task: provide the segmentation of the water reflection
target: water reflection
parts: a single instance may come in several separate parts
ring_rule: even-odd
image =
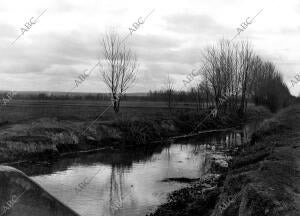
[[[150,212],[160,204],[166,200],[167,193],[185,186],[185,184],[174,183],[170,182],[163,182],[162,179],[178,177],[199,178],[210,169],[210,163],[209,156],[212,152],[222,150],[234,145],[240,145],[249,139],[253,126],[249,126],[240,131],[217,133],[199,137],[183,142],[150,150],[146,149],[137,151],[129,151],[117,152],[109,151],[86,155],[82,155],[79,157],[67,158],[49,162],[31,163],[16,165],[15,167],[21,170],[31,177],[49,192],[81,215],[87,216],[136,215],[144,215]],[[83,182],[88,183],[80,192],[75,188]],[[87,180],[87,176],[90,180],[93,177],[91,181]]]

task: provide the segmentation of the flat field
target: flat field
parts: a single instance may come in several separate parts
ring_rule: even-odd
[[[9,104],[0,107],[0,123],[7,122],[13,123],[25,120],[30,120],[45,117],[62,119],[63,120],[90,120],[94,119],[98,116],[110,105],[110,101],[74,100],[12,100]],[[168,113],[169,110],[166,102],[148,101],[122,101],[121,104],[119,116],[130,117],[134,116],[139,117],[149,117],[153,115],[164,114]],[[176,103],[173,109],[184,110],[196,110],[196,103]],[[112,120],[115,116],[112,106],[104,114],[101,118],[101,120]]]

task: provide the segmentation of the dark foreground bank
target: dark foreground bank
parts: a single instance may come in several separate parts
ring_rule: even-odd
[[[204,178],[186,188],[171,193],[168,198],[168,202],[160,206],[151,216],[165,216],[169,215],[192,216],[206,215],[217,216],[257,216],[264,215],[269,216],[278,215],[300,215],[299,207],[300,209],[299,193],[300,185],[299,176],[300,154],[300,105],[288,108],[282,111],[271,118],[263,122],[262,126],[253,134],[251,142],[237,150],[232,149],[230,152],[233,158],[227,171],[221,172],[212,168],[211,173],[218,172],[222,175],[207,179],[208,178]]]
[[[21,216],[19,215],[28,216],[41,216],[39,215],[48,216],[79,216],[78,214],[69,208],[46,191],[22,172],[18,170],[11,167],[5,166],[0,166],[0,180],[1,184],[0,191],[0,215],[3,216],[5,215],[10,216]]]

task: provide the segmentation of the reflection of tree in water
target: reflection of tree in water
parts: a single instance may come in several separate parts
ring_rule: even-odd
[[[209,170],[210,165],[210,161],[208,156],[210,153],[211,152],[207,151],[208,149],[207,144],[203,144],[199,145],[194,145],[190,152],[191,157],[195,157],[195,161],[200,164],[198,166],[198,167],[202,176],[204,174]]]
[[[202,174],[206,173],[209,169],[211,163],[209,155],[216,150],[222,150],[227,149],[231,147],[238,146],[246,143],[249,139],[251,132],[251,125],[249,131],[249,127],[244,127],[242,130],[222,133],[216,133],[209,135],[201,137],[199,137],[193,141],[197,143],[197,144],[193,146],[191,150],[189,152],[189,157],[197,157],[200,162],[199,167],[200,170]],[[200,161],[199,159],[200,156]]]
[[[130,197],[131,193],[131,187],[133,186],[126,185],[125,179],[125,175],[124,174],[126,169],[124,166],[116,165],[112,165],[111,170],[110,181],[109,194],[109,198],[108,202],[109,206],[109,211],[111,215],[115,215],[123,206],[126,200]]]
[[[248,142],[251,137],[252,134],[259,125],[261,123],[257,122],[247,124],[238,130],[230,131],[232,132],[211,133],[203,136],[199,136],[192,139],[192,143],[196,143],[205,148],[208,146],[210,149],[213,145],[214,146],[218,149],[223,150],[221,149],[242,145]],[[198,150],[197,149],[192,153],[197,154],[198,154]],[[203,149],[200,150],[203,151]]]
[[[208,154],[206,151],[203,155],[203,161],[201,165],[200,166],[200,170],[202,174],[206,174],[210,168],[210,161],[208,155]]]
[[[113,213],[114,213],[115,209],[118,208],[120,203],[123,203],[123,196],[124,192],[123,191],[123,180],[124,176],[122,170],[122,168],[118,170],[115,165],[112,165],[111,170],[110,183],[109,202],[110,212]]]
[[[244,144],[248,142],[250,137],[251,131],[250,129],[249,131],[249,127],[245,126],[241,131],[237,132],[233,132],[229,133],[226,137],[225,143],[227,148],[230,147],[235,146],[239,146]]]
[[[169,171],[170,167],[171,157],[170,146],[166,148],[167,162],[167,168],[168,166],[167,171],[167,178],[169,178]]]

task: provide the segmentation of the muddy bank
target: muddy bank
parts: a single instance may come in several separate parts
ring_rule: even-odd
[[[200,215],[207,216],[211,215],[217,203],[218,198],[221,192],[221,187],[224,181],[225,177],[225,173],[228,168],[228,165],[231,159],[231,158],[221,152],[217,152],[210,155],[209,159],[211,162],[211,167],[208,174],[205,175],[199,179],[177,178],[165,179],[162,181],[170,181],[184,183],[191,183],[188,187],[175,191],[168,195],[167,202],[159,207],[156,211],[152,213],[146,216],[179,216],[183,215],[190,216],[198,216]]]
[[[229,151],[234,158],[229,162],[229,169],[217,169],[213,166],[211,171],[220,173],[221,176],[210,183],[211,190],[206,191],[204,187],[206,181],[200,180],[197,184],[193,183],[190,187],[182,189],[170,194],[167,203],[159,207],[151,216],[174,215],[196,215],[229,216],[286,215],[300,215],[299,209],[300,205],[299,198],[300,180],[299,182],[300,146],[300,106],[295,106],[284,110],[276,115],[272,118],[265,121],[253,136],[250,144]],[[217,167],[223,163],[218,163]]]
[[[215,175],[211,174],[203,177],[201,180],[196,183],[194,183],[189,187],[181,189],[172,193],[168,197],[168,202],[160,206],[154,213],[148,215],[151,216],[158,215],[171,216],[177,216],[181,215],[192,216],[197,216],[201,215],[205,216],[210,214],[214,207],[216,203],[217,198],[220,193],[220,189],[218,186],[221,181],[221,175]]]

